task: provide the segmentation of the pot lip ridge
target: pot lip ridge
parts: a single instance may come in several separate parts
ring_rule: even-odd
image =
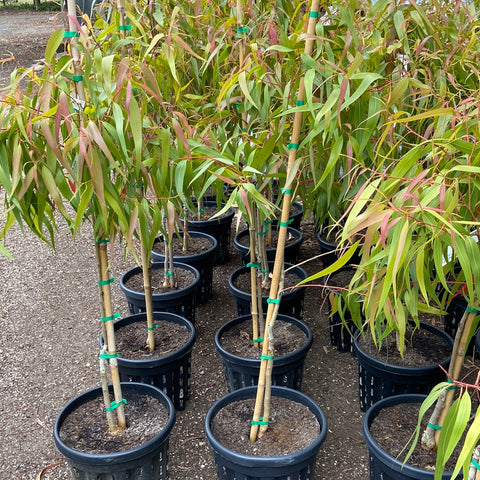
[[[307,324],[301,320],[291,316],[283,314],[278,314],[277,319],[283,320],[293,324],[306,335],[306,342],[299,348],[286,354],[275,357],[273,363],[274,367],[278,365],[282,365],[293,361],[302,356],[309,351],[313,342],[313,335],[311,330]],[[221,334],[235,324],[251,318],[251,313],[233,318],[225,323],[216,331],[215,338],[215,345],[219,354],[233,360],[234,359],[246,365],[256,366],[260,364],[260,359],[239,356],[232,353],[224,348],[221,344],[220,338]]]
[[[76,408],[86,401],[88,401],[102,395],[102,388],[99,386],[92,388],[81,393],[69,401],[62,409],[55,419],[53,435],[55,444],[58,450],[66,457],[76,462],[86,464],[107,465],[118,462],[124,463],[138,459],[152,452],[166,440],[172,430],[176,420],[176,414],[175,409],[171,400],[163,391],[153,385],[135,382],[121,382],[122,391],[138,389],[142,391],[149,390],[153,392],[152,396],[160,400],[168,410],[168,419],[164,428],[155,436],[146,442],[136,447],[127,450],[105,454],[93,454],[76,450],[66,445],[60,438],[59,432],[64,421],[72,409]],[[110,391],[113,386],[109,385]]]
[[[303,449],[288,455],[267,457],[245,455],[228,449],[221,444],[214,436],[210,426],[213,419],[220,409],[229,403],[231,399],[234,401],[255,398],[257,386],[251,386],[238,389],[228,393],[215,402],[208,410],[205,420],[205,431],[212,448],[216,451],[221,453],[240,465],[250,467],[261,467],[264,462],[274,462],[276,468],[289,465],[310,457],[318,450],[324,441],[328,430],[326,417],[322,409],[309,397],[300,391],[280,386],[272,386],[272,396],[278,396],[286,398],[297,397],[292,400],[307,406],[316,417],[320,426],[320,433],[316,439],[309,445]],[[298,401],[301,399],[305,401]]]

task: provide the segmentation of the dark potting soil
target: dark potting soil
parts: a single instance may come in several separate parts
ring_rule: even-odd
[[[151,282],[153,294],[167,293],[167,292],[171,291],[170,288],[162,286],[164,279],[164,268],[151,268]],[[194,274],[191,271],[180,268],[175,268],[174,277],[175,285],[176,289],[180,289],[185,288],[192,284],[195,278]],[[143,275],[141,271],[137,274],[132,276],[125,281],[125,286],[131,290],[142,292],[144,291]]]
[[[146,322],[137,322],[115,329],[115,335],[117,350],[122,357],[135,360],[148,359],[164,356],[180,348],[185,345],[190,337],[190,332],[184,325],[180,325],[169,321],[156,321],[153,323],[157,326],[154,330],[155,346],[155,351],[150,352],[147,345],[147,327]]]
[[[450,349],[444,341],[432,332],[422,329],[415,330],[411,329],[407,332],[403,359],[400,355],[395,342],[395,337],[393,334],[382,340],[380,350],[374,343],[370,335],[367,334],[358,338],[358,344],[366,353],[379,360],[390,364],[408,367],[411,366],[424,366],[437,365],[446,359],[450,354]]]
[[[175,235],[172,242],[173,254],[176,257],[187,256],[199,254],[203,253],[207,251],[212,248],[212,243],[208,239],[201,237],[194,237],[192,236],[188,237],[188,247],[186,251],[183,250],[183,239]],[[154,243],[152,250],[157,253],[163,255],[165,254],[165,245],[162,240]]]
[[[251,287],[250,272],[247,268],[246,271],[240,274],[235,278],[233,283],[236,288],[243,292],[251,293]],[[287,271],[286,270],[284,277],[284,289],[295,287],[301,280],[301,279],[297,274]],[[263,295],[268,295],[269,289],[264,289]],[[293,290],[287,290],[289,292]]]
[[[253,417],[254,399],[250,399],[233,402],[221,409],[212,421],[212,432],[216,439],[224,446],[229,449],[243,454],[255,456],[284,456],[305,448],[317,438],[320,432],[320,426],[316,418],[307,407],[291,400],[278,397],[272,397],[272,414],[266,434],[255,442],[250,442],[249,438],[251,422]]]
[[[202,221],[206,221],[212,218],[218,211],[217,206],[211,207],[206,206],[200,214],[200,215],[196,214],[194,215],[190,212],[189,211],[187,217],[189,222]],[[214,218],[217,219],[222,218],[228,215],[229,213],[228,211],[223,214]]]
[[[378,416],[374,419],[370,428],[370,432],[378,445],[386,452],[392,456],[403,462],[406,453],[409,449],[404,450],[417,425],[420,403],[406,403],[386,408],[381,410]],[[421,436],[427,425],[428,420],[431,413],[431,409],[423,416],[419,439],[413,452],[407,463],[411,466],[428,470],[434,470],[436,461],[436,452],[424,450],[421,446]],[[454,452],[451,458],[447,463],[444,471],[452,471],[461,449],[459,446]]]
[[[355,268],[340,270],[328,276],[323,279],[324,284],[331,288],[331,289],[339,292],[347,288],[352,278],[355,273]]]
[[[235,325],[224,333],[220,338],[220,342],[223,348],[229,352],[240,357],[247,358],[260,359],[261,349],[253,345],[252,340],[252,319],[247,319]],[[281,356],[295,351],[302,347],[306,341],[306,334],[296,326],[290,323],[277,318],[274,328],[274,353],[275,357]]]
[[[165,406],[154,397],[129,393],[126,397],[127,403],[124,407],[127,420],[127,428],[119,433],[115,434],[109,433],[106,423],[105,410],[102,397],[86,402],[70,414],[65,420],[60,430],[60,438],[67,446],[81,452],[93,454],[103,454],[129,450],[145,443],[159,433],[167,423],[168,417],[168,412]]]
[[[269,236],[266,237],[267,243],[271,238],[271,243],[267,245],[267,249],[275,249],[277,244],[278,236],[278,229],[271,229],[271,237]],[[238,238],[237,236],[237,240],[239,244],[248,249],[250,245],[250,236],[246,234]],[[298,237],[295,236],[288,232],[286,239],[286,246],[290,245],[297,241]]]

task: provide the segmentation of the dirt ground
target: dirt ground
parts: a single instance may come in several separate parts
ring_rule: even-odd
[[[61,480],[69,478],[66,467],[52,440],[52,427],[58,412],[67,401],[84,390],[97,385],[97,352],[100,314],[95,270],[96,264],[91,233],[87,226],[73,240],[60,225],[55,251],[29,234],[24,235],[14,226],[5,243],[15,258],[13,262],[0,257],[0,362],[0,429],[3,437],[0,443],[0,478],[11,480]],[[314,340],[305,365],[303,391],[319,404],[327,416],[328,426],[327,438],[318,456],[315,479],[364,480],[368,479],[368,455],[361,434],[362,414],[358,406],[356,361],[350,354],[340,353],[331,347],[327,320],[320,288],[307,289],[304,320],[313,330]],[[226,392],[221,363],[213,345],[214,334],[221,325],[236,315],[234,300],[227,288],[228,275],[241,264],[232,246],[229,263],[215,267],[213,293],[208,303],[199,307],[196,313],[197,340],[193,350],[191,398],[185,410],[177,414],[177,421],[170,439],[170,480],[212,480],[216,477],[213,456],[204,434],[204,418],[209,406]],[[13,65],[29,66],[39,58],[54,26],[54,13],[6,13],[0,10],[0,85],[6,85]],[[319,251],[310,219],[301,223],[305,240],[301,249],[301,260],[317,255]],[[112,260],[112,276],[118,280],[122,273],[135,264],[131,258],[124,260],[121,247],[115,247]],[[114,308],[122,315],[127,315],[127,305],[116,281],[113,285]],[[311,274],[321,269],[320,261],[316,260],[303,267]]]

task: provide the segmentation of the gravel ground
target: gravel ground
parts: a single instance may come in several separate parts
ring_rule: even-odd
[[[55,251],[28,233],[22,234],[16,226],[8,233],[6,245],[14,256],[14,262],[0,257],[0,274],[3,281],[0,285],[0,413],[0,431],[4,432],[0,446],[0,480],[61,480],[69,478],[66,466],[53,444],[52,429],[56,415],[68,400],[85,390],[97,385],[97,352],[100,312],[96,278],[96,263],[91,232],[86,225],[74,240],[60,227]],[[361,433],[362,414],[358,406],[356,360],[348,354],[340,353],[331,347],[326,314],[322,309],[323,301],[319,289],[307,289],[304,321],[313,329],[314,341],[305,366],[303,391],[317,402],[325,412],[328,422],[327,439],[318,456],[316,479],[363,480],[368,479],[368,457]],[[213,295],[209,302],[197,309],[196,320],[197,338],[192,357],[192,393],[186,410],[178,413],[176,424],[170,439],[170,480],[212,480],[216,477],[213,456],[205,438],[203,424],[208,407],[226,392],[221,363],[213,347],[214,333],[221,325],[236,315],[234,302],[227,286],[228,275],[241,264],[235,253],[227,264],[215,267]],[[53,28],[54,17],[51,13],[28,14],[0,11],[0,87],[8,82],[11,69],[16,65],[29,66],[38,58]],[[311,221],[304,221],[302,227],[305,238],[301,251],[302,260],[319,254]],[[124,260],[121,248],[116,246],[112,259],[112,274],[116,279],[135,264],[131,258]],[[113,286],[114,308],[122,315],[127,315],[127,305],[116,281]],[[318,259],[305,267],[310,274],[319,270],[321,265]]]

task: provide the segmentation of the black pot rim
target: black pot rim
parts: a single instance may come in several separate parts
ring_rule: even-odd
[[[282,320],[293,324],[307,335],[306,341],[300,348],[292,352],[274,358],[273,363],[274,367],[284,365],[292,362],[306,355],[306,353],[310,350],[313,340],[313,336],[311,330],[306,323],[294,317],[282,314],[277,314],[277,320]],[[259,366],[261,361],[260,359],[256,359],[238,356],[228,351],[221,345],[220,338],[224,331],[228,331],[231,327],[252,317],[249,313],[235,318],[227,322],[216,331],[215,338],[215,345],[218,352],[221,356],[234,361],[238,364],[252,367]]]
[[[249,235],[249,229],[244,229],[236,234],[233,240],[234,246],[239,252],[246,253],[249,251],[249,247],[243,245],[239,240],[248,235]],[[286,245],[286,248],[289,247],[293,249],[300,246],[303,242],[303,235],[301,231],[292,227],[287,227],[287,232],[294,236],[296,240],[288,245]],[[276,246],[274,247],[267,247],[267,251],[276,251]],[[274,230],[278,230],[278,226],[273,225],[270,227]]]
[[[160,365],[169,363],[183,357],[192,350],[195,342],[195,326],[187,319],[177,314],[169,312],[153,311],[154,320],[171,322],[186,326],[190,333],[188,340],[182,347],[166,355],[145,359],[131,359],[121,356],[121,352],[119,352],[118,360],[119,364],[132,367],[139,367],[140,365],[144,368],[155,368]],[[140,312],[140,313],[129,315],[114,322],[114,328],[118,328],[124,324],[145,321],[147,316],[146,312]],[[101,347],[103,344],[103,339],[101,336]]]
[[[95,387],[82,393],[71,400],[62,408],[55,421],[54,428],[54,441],[57,448],[65,457],[79,463],[87,465],[108,465],[114,463],[125,463],[139,458],[150,453],[160,446],[168,437],[174,426],[176,417],[175,409],[171,400],[166,394],[156,387],[152,385],[134,382],[121,382],[122,393],[133,390],[143,392],[158,399],[164,404],[168,411],[168,419],[164,429],[151,439],[143,444],[131,449],[119,452],[104,454],[91,454],[75,450],[64,444],[60,437],[59,432],[64,421],[68,416],[70,412],[82,404],[86,401],[102,396],[102,391],[101,387]]]
[[[240,297],[250,297],[252,293],[238,289],[234,284],[234,280],[240,275],[249,271],[250,267],[244,266],[240,267],[232,272],[229,278],[228,285],[231,292]],[[307,272],[302,268],[296,265],[285,263],[285,270],[290,269],[289,271],[298,275],[300,280],[299,281],[306,279],[308,276]],[[294,297],[298,295],[298,291],[306,290],[306,286],[302,285],[283,294],[281,298],[289,298]],[[262,296],[264,299],[268,298],[267,294]],[[273,265],[273,262],[269,262],[269,265]]]
[[[212,246],[207,250],[203,252],[197,254],[181,255],[173,255],[174,263],[178,262],[183,263],[187,263],[205,258],[206,259],[213,254],[216,249],[218,245],[218,241],[212,236],[206,233],[192,230],[188,232],[191,237],[202,238],[206,239],[211,242]],[[164,261],[165,257],[164,255],[153,251],[151,253],[152,258],[152,262],[160,262]],[[162,237],[157,237],[153,243],[163,242]],[[183,238],[183,231],[179,233]]]
[[[415,376],[422,376],[431,371],[432,374],[437,372],[440,364],[444,368],[448,367],[450,360],[450,354],[446,359],[441,362],[426,366],[404,366],[387,363],[379,360],[371,356],[362,349],[358,344],[358,339],[361,334],[361,332],[357,330],[354,335],[353,340],[353,347],[358,359],[367,364],[368,364],[381,371],[388,372],[395,374]],[[420,328],[436,333],[451,349],[453,346],[453,340],[451,336],[443,330],[428,323],[424,322],[420,322]]]
[[[153,299],[159,298],[168,299],[175,298],[189,290],[194,290],[200,281],[200,273],[195,267],[179,262],[174,262],[174,268],[178,268],[190,271],[195,275],[195,280],[188,286],[171,292],[157,293],[152,293]],[[128,279],[133,276],[141,273],[142,269],[140,266],[136,266],[123,274],[119,283],[121,290],[128,296],[140,300],[145,298],[144,292],[129,289],[125,284]],[[151,264],[153,269],[160,269],[164,267],[161,262],[155,262]]]
[[[325,415],[319,406],[305,394],[299,391],[285,387],[276,386],[272,386],[272,396],[290,398],[294,397],[294,401],[308,407],[316,417],[320,425],[321,430],[319,436],[310,445],[303,449],[288,455],[269,457],[264,457],[245,455],[228,449],[221,444],[214,436],[210,426],[215,415],[225,406],[233,401],[255,398],[257,390],[257,386],[249,386],[230,392],[215,402],[208,410],[205,421],[205,429],[207,437],[213,449],[229,459],[231,461],[239,465],[250,467],[263,467],[265,462],[275,462],[275,467],[288,466],[301,461],[310,457],[318,450],[324,441],[327,433],[327,420]]]
[[[362,429],[365,441],[369,450],[375,452],[375,456],[380,459],[382,463],[395,470],[411,474],[412,478],[424,478],[426,474],[431,473],[432,480],[434,472],[423,469],[406,464],[384,451],[377,443],[370,432],[370,427],[373,421],[382,409],[404,403],[422,403],[427,396],[420,394],[401,394],[382,399],[372,405],[367,411],[364,416]],[[448,474],[454,472],[443,472]]]
[[[217,218],[204,220],[189,220],[189,224],[193,231],[195,228],[195,226],[201,226],[206,227],[213,223],[218,223],[222,224],[231,222],[235,213],[233,207],[230,207],[225,214]],[[207,201],[203,203],[205,207],[217,207],[217,201]],[[222,207],[226,204],[222,203]]]

